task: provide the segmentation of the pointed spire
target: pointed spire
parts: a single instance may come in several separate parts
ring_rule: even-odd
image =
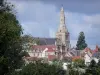
[[[61,8],[61,12],[62,10],[64,13],[63,5]]]
[[[65,21],[65,16],[63,6],[61,7],[60,16],[60,26],[58,31],[65,32],[67,32]]]
[[[60,24],[63,25],[65,24],[65,18],[64,11],[63,7],[61,7],[60,16]]]

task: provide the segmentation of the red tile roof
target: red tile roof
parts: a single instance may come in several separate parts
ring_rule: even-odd
[[[37,49],[37,48],[41,49],[50,48],[56,48],[56,46],[54,45],[34,45],[33,48]]]
[[[55,52],[55,50],[51,49],[49,49],[45,52]]]
[[[96,47],[94,50],[91,50],[91,49],[87,47],[84,49],[86,53],[87,52],[89,51],[93,54],[97,52],[98,52],[99,47],[98,46],[97,44]]]

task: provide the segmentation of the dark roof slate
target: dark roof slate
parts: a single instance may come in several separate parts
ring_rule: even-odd
[[[38,39],[40,41],[40,45],[55,45],[55,40],[57,39],[53,38],[46,38],[34,37],[34,39]]]
[[[70,53],[74,55],[72,56],[80,56],[82,50],[71,50]]]

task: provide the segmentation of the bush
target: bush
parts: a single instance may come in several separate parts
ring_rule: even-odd
[[[46,63],[43,63],[38,62],[34,63],[31,63],[23,67],[21,71],[17,72],[15,72],[11,75],[65,75],[65,71],[63,70],[61,69],[63,68],[59,68],[55,66],[57,65],[50,65]]]

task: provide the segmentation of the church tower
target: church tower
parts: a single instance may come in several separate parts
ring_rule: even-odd
[[[64,57],[67,52],[68,52],[70,45],[69,33],[66,27],[65,20],[65,16],[63,7],[62,6],[60,13],[60,24],[57,32],[56,33],[56,45],[57,49],[56,54],[58,58],[58,59],[63,60]]]

